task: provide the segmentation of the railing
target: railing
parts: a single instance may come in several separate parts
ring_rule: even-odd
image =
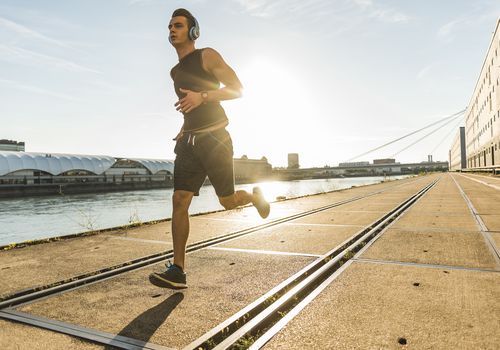
[[[172,175],[168,174],[162,175],[152,175],[130,174],[125,175],[97,175],[75,176],[53,176],[49,175],[31,176],[6,176],[0,177],[0,187],[26,185],[26,186],[41,185],[45,185],[84,184],[109,183],[151,182],[166,182],[172,180]]]

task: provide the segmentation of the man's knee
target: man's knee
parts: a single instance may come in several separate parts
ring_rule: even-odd
[[[233,209],[237,206],[235,200],[234,195],[229,195],[231,196],[223,197],[219,197],[219,201],[222,206],[227,210]]]
[[[172,197],[173,206],[174,210],[183,210],[188,208],[191,202],[193,195],[193,193],[185,191],[175,191]]]

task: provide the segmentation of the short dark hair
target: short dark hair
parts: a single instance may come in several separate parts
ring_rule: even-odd
[[[176,9],[172,14],[172,18],[175,17],[181,16],[186,18],[188,20],[189,28],[195,26],[195,17],[187,10],[183,8],[178,8],[180,9]]]

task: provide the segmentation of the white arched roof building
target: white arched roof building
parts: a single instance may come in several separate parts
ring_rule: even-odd
[[[151,172],[152,175],[154,175],[161,171],[166,171],[172,174],[173,174],[174,164],[173,162],[168,160],[154,159],[149,159],[129,158],[125,158],[128,160],[140,163],[141,164],[147,169]]]
[[[105,156],[82,155],[66,154],[50,154],[42,153],[20,152],[0,151],[0,177],[21,170],[31,170],[42,171],[53,175],[57,175],[72,170],[83,170],[91,172],[98,175],[103,173],[111,167],[116,161],[115,157]]]

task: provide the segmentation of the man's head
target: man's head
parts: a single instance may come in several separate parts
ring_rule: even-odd
[[[186,9],[181,8],[174,11],[168,27],[169,29],[169,40],[173,45],[180,44],[188,40],[195,41],[199,36],[199,26],[197,21],[195,17]]]

